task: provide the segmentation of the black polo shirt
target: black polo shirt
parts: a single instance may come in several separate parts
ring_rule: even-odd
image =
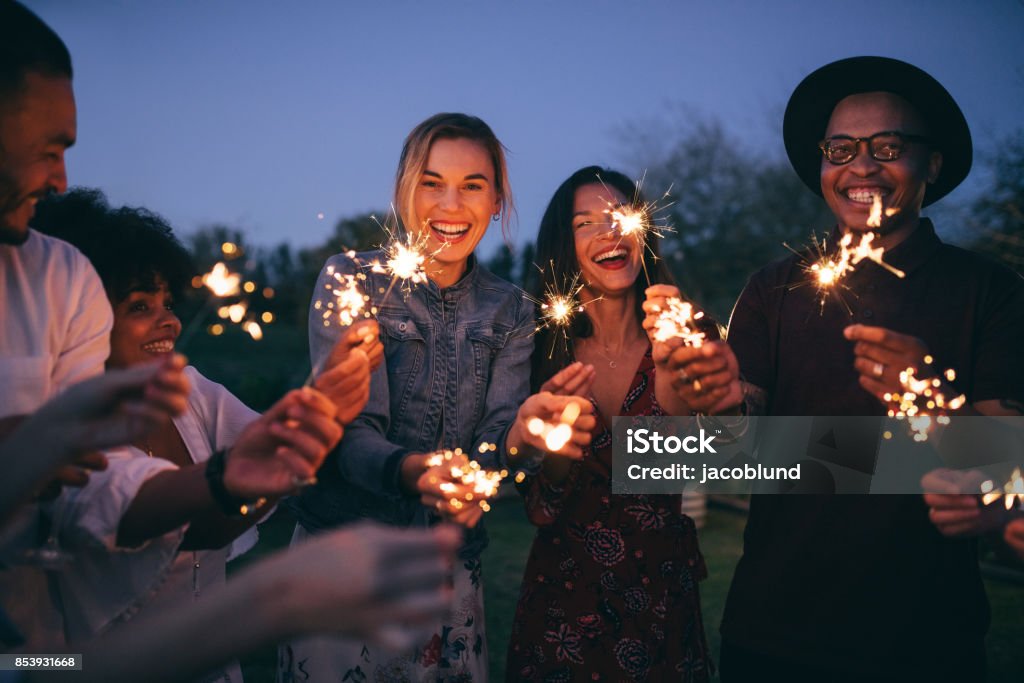
[[[922,496],[830,496],[762,495],[753,497],[740,560],[729,595],[721,629],[725,638],[748,650],[850,672],[872,672],[919,677],[931,672],[984,671],[983,639],[989,623],[988,605],[978,571],[975,541],[946,539],[930,524]],[[843,337],[843,327],[855,323],[884,327],[923,339],[940,370],[951,367],[958,371],[954,386],[972,402],[993,399],[1024,399],[1024,280],[1014,272],[972,252],[942,243],[926,218],[908,239],[885,254],[884,260],[907,273],[903,280],[870,262],[863,263],[844,281],[850,290],[839,289],[821,308],[818,294],[802,267],[806,262],[796,255],[772,264],[751,277],[731,316],[728,340],[738,358],[743,378],[768,392],[768,415],[885,415],[883,404],[858,385],[852,343]]]

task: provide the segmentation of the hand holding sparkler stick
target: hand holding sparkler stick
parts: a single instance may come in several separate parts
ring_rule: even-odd
[[[933,525],[945,536],[954,538],[959,537],[976,536],[996,528],[1002,524],[1003,516],[996,508],[983,506],[978,495],[964,492],[981,490],[983,476],[978,471],[960,471],[942,468],[929,472],[922,478],[921,485],[924,491],[924,502],[929,508],[929,518]]]
[[[489,500],[496,494],[501,482],[508,474],[507,470],[495,471],[484,470],[477,462],[469,459],[460,449],[441,451],[427,455],[424,462],[426,468],[417,481],[416,487],[421,495],[421,503],[434,509],[453,522],[471,528],[477,524],[484,513],[490,509]],[[480,452],[496,449],[496,444],[480,444]]]
[[[565,456],[572,459],[583,458],[583,448],[589,446],[596,423],[591,402],[578,396],[557,396],[545,390],[529,397],[521,406],[508,438],[508,445],[518,451],[523,445],[540,453],[547,452]]]
[[[379,329],[375,320],[360,320],[345,331],[323,363],[324,370],[313,377],[312,373],[307,383],[323,393],[334,402],[338,410],[337,419],[343,425],[350,423],[361,411],[368,399],[371,373],[383,362],[383,346],[379,339]],[[313,371],[319,370],[319,362]]]
[[[924,342],[916,337],[898,333],[886,328],[856,324],[844,328],[844,336],[854,343],[855,368],[859,374],[860,385],[887,405],[917,384],[907,382],[923,375],[922,370],[931,365],[932,359]],[[956,393],[934,382],[937,378],[925,376],[922,380],[932,386],[921,385],[914,393],[930,398],[934,393],[941,397],[942,403],[936,397],[931,408],[959,409],[964,402]],[[953,381],[956,374],[949,370],[945,373],[947,381]],[[922,410],[906,413],[912,417],[916,414],[929,414]]]
[[[335,418],[335,406],[329,399],[314,389],[304,388],[289,392],[266,412],[245,428],[226,456],[223,483],[228,494],[237,498],[251,500],[281,496],[294,492],[297,482],[315,480],[315,475],[326,456],[340,441],[343,431]]]

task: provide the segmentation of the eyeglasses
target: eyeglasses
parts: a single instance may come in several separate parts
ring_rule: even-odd
[[[868,143],[868,148],[873,159],[885,162],[898,160],[909,142],[927,142],[928,138],[923,136],[908,134],[896,131],[884,131],[865,138],[854,138],[847,136],[834,136],[819,142],[819,148],[827,160],[834,165],[844,165],[855,159],[859,152],[859,143],[864,142]]]

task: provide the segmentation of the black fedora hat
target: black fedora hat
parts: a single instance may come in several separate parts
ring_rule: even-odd
[[[817,194],[821,195],[820,175],[821,153],[817,145],[822,139],[835,106],[848,95],[878,91],[894,93],[906,99],[926,121],[930,129],[929,137],[933,146],[943,154],[942,169],[936,182],[927,187],[923,204],[929,205],[949,193],[963,181],[971,168],[973,152],[970,131],[962,112],[948,91],[928,73],[906,62],[884,57],[860,56],[832,62],[811,73],[795,88],[786,108],[783,125],[784,142],[792,166],[806,185]]]

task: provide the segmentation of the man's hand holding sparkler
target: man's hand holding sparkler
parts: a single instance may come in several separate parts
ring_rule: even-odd
[[[966,491],[978,490],[983,477],[980,472],[962,471],[940,468],[927,473],[921,480],[921,485],[924,491],[924,501],[929,509],[929,519],[942,535],[953,538],[975,536],[990,531],[998,526],[1002,518],[1000,510],[996,507],[990,508],[982,506],[977,495],[962,493]]]
[[[305,388],[291,391],[245,429],[227,454],[223,480],[224,487],[229,495],[246,500],[285,495],[294,492],[297,482],[315,480],[315,474],[328,453],[335,447],[342,437],[343,429],[336,419],[336,407],[330,399],[315,389]]]
[[[375,320],[360,320],[347,329],[335,346],[324,364],[325,370],[318,375],[313,386],[333,402],[337,411],[336,420],[343,425],[348,424],[361,412],[369,397],[371,374],[383,361],[383,346],[379,339],[379,329]]]
[[[885,328],[856,324],[844,328],[844,336],[854,343],[855,367],[859,374],[859,382],[862,387],[888,406],[893,395],[899,396],[905,391],[899,374],[912,367],[916,376],[930,361],[927,346],[918,338]],[[948,396],[956,396],[955,392],[948,389],[942,393]]]

